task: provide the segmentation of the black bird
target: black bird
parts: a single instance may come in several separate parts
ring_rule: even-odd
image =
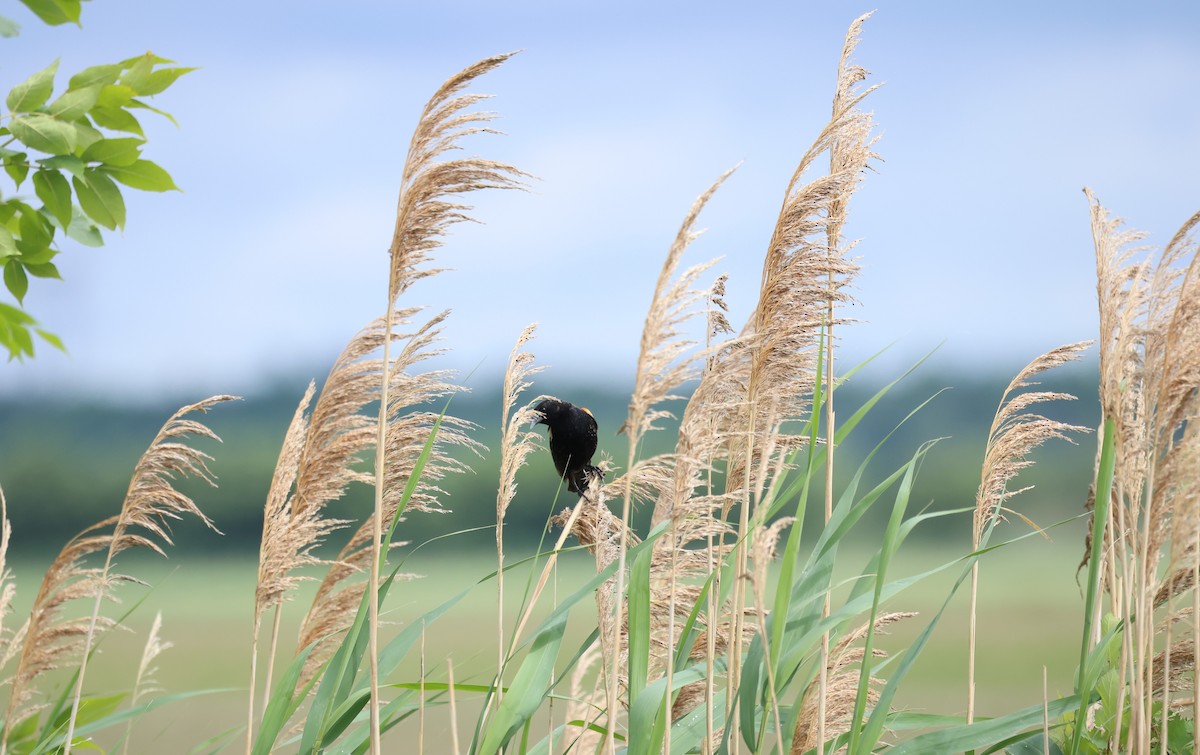
[[[549,431],[549,445],[553,461],[560,478],[566,480],[570,491],[582,496],[592,476],[603,476],[602,470],[590,463],[597,446],[597,422],[589,410],[560,400],[551,398],[542,400],[532,408],[542,416],[536,424],[547,424]]]

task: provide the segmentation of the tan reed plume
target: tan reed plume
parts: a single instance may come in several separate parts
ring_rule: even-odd
[[[370,482],[371,477],[360,468],[375,439],[375,422],[363,412],[378,398],[384,363],[378,356],[386,336],[378,321],[357,333],[346,345],[329,372],[308,418],[304,414],[312,399],[313,386],[304,394],[286,434],[267,497],[256,600],[255,638],[257,643],[258,627],[267,610],[276,609],[268,650],[264,697],[269,695],[280,620],[279,606],[305,577],[295,574],[300,567],[324,563],[314,555],[315,548],[348,522],[325,516],[326,506],[342,497],[352,483]],[[254,649],[251,662],[251,696],[249,721],[254,721],[253,704],[255,666],[259,653]],[[398,324],[420,312],[418,307],[393,312],[394,321]],[[306,683],[319,661],[312,661],[302,682]],[[394,342],[405,335],[397,330],[391,335]],[[337,644],[332,636],[327,642]]]
[[[1200,415],[1200,400],[1194,392],[1200,373],[1200,328],[1195,315],[1200,302],[1200,273],[1192,231],[1200,222],[1200,212],[1190,217],[1153,262],[1138,243],[1144,235],[1124,229],[1121,221],[1112,217],[1087,189],[1096,253],[1100,322],[1100,394],[1104,423],[1113,425],[1115,448],[1111,505],[1105,531],[1104,584],[1113,614],[1125,618],[1130,629],[1123,633],[1122,664],[1131,669],[1120,692],[1130,700],[1128,726],[1119,721],[1116,730],[1128,730],[1128,740],[1112,744],[1132,750],[1149,747],[1154,696],[1161,693],[1163,717],[1172,705],[1169,693],[1154,686],[1156,621],[1130,621],[1131,617],[1153,616],[1155,605],[1166,603],[1163,646],[1170,649],[1179,645],[1172,636],[1172,595],[1190,588],[1196,601],[1194,572],[1200,519],[1195,513],[1200,494],[1194,463],[1200,455],[1195,427]],[[1164,675],[1172,676],[1170,652],[1163,657]]]
[[[129,705],[134,708],[148,695],[155,694],[163,691],[155,677],[158,669],[154,664],[160,654],[173,647],[172,643],[163,640],[161,636],[162,614],[158,611],[150,628],[139,664]],[[121,747],[122,752],[127,752],[135,719],[131,718],[127,724]]]
[[[866,637],[871,623],[865,623],[844,636],[829,652],[827,664],[827,681],[824,695],[820,693],[819,679],[812,681],[803,696],[790,751],[794,755],[799,755],[845,733],[857,722],[852,721],[858,689],[860,672],[865,666],[869,674],[869,664],[864,657],[864,648],[858,643]],[[874,622],[874,633],[881,634],[892,623],[917,615],[911,612],[896,612],[879,615]],[[883,682],[871,677],[868,689],[868,708],[874,707],[879,701],[878,685]],[[827,740],[820,740],[821,728],[819,719],[820,698],[824,699],[825,722],[823,734]],[[883,650],[873,649],[871,662],[888,656]]]
[[[393,236],[389,252],[389,278],[383,349],[384,375],[381,385],[377,430],[375,474],[375,504],[370,535],[369,610],[369,646],[371,750],[374,755],[380,754],[380,709],[378,667],[379,583],[383,524],[387,507],[394,509],[401,492],[387,486],[395,481],[397,464],[388,462],[388,455],[395,443],[404,443],[405,431],[393,431],[388,422],[396,413],[396,403],[389,394],[394,373],[390,353],[393,308],[399,295],[417,280],[439,271],[422,267],[451,225],[466,219],[469,207],[452,200],[457,195],[478,189],[519,187],[522,173],[511,166],[479,158],[438,159],[456,147],[462,138],[490,130],[483,126],[494,117],[491,113],[467,111],[485,96],[461,93],[463,89],[479,76],[502,64],[511,55],[499,55],[477,62],[447,80],[426,104],[411,140],[402,177]]]
[[[857,272],[857,265],[845,256],[851,247],[840,245],[840,230],[850,198],[873,157],[872,118],[857,105],[876,88],[856,89],[866,76],[862,68],[848,64],[867,15],[852,23],[845,41],[836,89],[834,114],[802,158],[791,179],[765,258],[758,302],[744,330],[748,361],[744,366],[745,383],[740,426],[753,428],[745,444],[731,461],[731,488],[752,484],[760,496],[766,482],[763,473],[773,467],[767,453],[784,454],[795,448],[798,440],[785,431],[785,423],[805,416],[814,385],[818,338],[822,326],[836,323],[828,318],[829,303],[840,304],[851,300],[845,290]],[[804,182],[819,158],[828,152],[831,157],[831,171]]]
[[[1081,342],[1059,347],[1038,357],[1023,368],[1005,389],[989,432],[973,518],[972,547],[979,550],[994,525],[1002,518],[1008,500],[1030,488],[1010,489],[1009,484],[1021,471],[1034,463],[1028,456],[1038,447],[1053,438],[1073,442],[1072,433],[1088,432],[1088,428],[1067,424],[1029,411],[1032,407],[1046,402],[1076,400],[1072,394],[1059,392],[1024,390],[1038,385],[1032,378],[1043,372],[1076,360],[1092,342]],[[967,686],[967,721],[973,721],[975,704],[975,670],[979,565],[977,560],[972,566],[969,618],[969,636]]]
[[[279,606],[302,579],[293,572],[303,565],[317,563],[312,551],[337,523],[324,519],[321,515],[322,501],[303,499],[293,491],[306,452],[309,426],[306,412],[315,391],[315,384],[310,382],[287,429],[265,502],[256,588],[250,667],[246,737],[247,753],[252,749],[254,729],[254,699],[256,692],[259,633],[265,613],[272,608],[276,610],[272,636],[267,649],[268,667],[264,688],[264,697],[269,697],[275,650],[277,646],[280,614]],[[325,477],[330,478],[338,473],[331,468]]]
[[[497,670],[496,701],[498,706],[503,697],[502,675],[505,664],[504,631],[504,560],[503,539],[504,517],[517,489],[516,474],[539,444],[540,436],[528,428],[541,416],[528,405],[516,409],[521,394],[532,386],[532,377],[543,369],[534,365],[534,354],[521,350],[534,336],[537,324],[530,324],[522,331],[514,347],[504,376],[500,434],[500,476],[496,502],[497,586]]]
[[[710,290],[696,288],[696,281],[716,260],[694,265],[679,273],[680,262],[687,248],[700,234],[694,227],[699,214],[720,186],[732,173],[735,168],[725,172],[693,203],[669,249],[658,278],[642,333],[634,386],[626,419],[619,430],[628,437],[627,473],[621,486],[611,486],[622,498],[621,535],[619,539],[619,562],[615,590],[619,596],[625,589],[625,555],[628,545],[629,520],[635,486],[652,485],[656,502],[653,524],[674,517],[675,496],[669,495],[671,475],[666,474],[673,461],[665,455],[649,463],[635,464],[641,439],[661,420],[675,416],[662,405],[669,401],[684,398],[674,393],[699,375],[698,362],[705,355],[695,352],[696,343],[686,337],[683,330],[687,322],[704,311],[697,307],[710,299]],[[653,579],[658,587],[656,599],[665,600],[669,607],[656,615],[668,625],[673,624],[675,612],[673,588],[677,580],[668,561],[677,548],[673,521],[671,531],[654,546],[660,563]],[[609,711],[616,711],[616,685],[621,673],[617,662],[622,655],[617,637],[605,638],[609,667],[607,671]],[[655,653],[655,664],[666,669],[669,684],[670,668],[666,660],[671,654],[669,650]],[[616,614],[611,623],[614,629],[623,625],[623,602],[615,601]],[[657,635],[674,633],[673,626],[655,627],[651,630]],[[609,731],[616,729],[610,721]]]
[[[871,116],[857,107],[874,88],[859,89],[866,71],[849,62],[866,19],[864,15],[849,26],[838,71],[832,117],[801,159],[790,180],[764,260],[758,301],[739,337],[718,353],[718,368],[706,372],[698,392],[712,401],[711,415],[717,436],[729,439],[725,501],[721,514],[724,519],[733,503],[740,503],[737,532],[743,547],[737,547],[735,573],[745,574],[750,523],[774,474],[785,469],[784,460],[805,441],[795,430],[807,413],[815,385],[820,334],[839,322],[833,310],[850,299],[846,291],[858,268],[846,255],[852,245],[842,245],[840,235],[848,202],[874,155]],[[727,704],[734,699],[733,680],[739,677],[742,627],[737,625],[733,633],[727,677]],[[746,595],[740,580],[733,586],[733,616],[743,617]],[[830,171],[810,178],[820,156],[830,156]],[[719,383],[711,388],[703,384],[711,379]]]
[[[172,544],[168,521],[181,519],[186,514],[194,515],[216,532],[215,526],[190,498],[173,487],[176,480],[186,477],[196,477],[216,486],[206,462],[212,458],[184,442],[189,437],[221,440],[203,424],[187,417],[194,412],[205,412],[215,404],[236,398],[231,396],[216,396],[180,409],[165,423],[135,467],[120,513],[89,527],[70,541],[47,569],[25,625],[20,632],[22,640],[4,721],[16,722],[36,712],[40,706],[32,703],[35,681],[44,674],[65,664],[68,658],[77,657],[79,665],[63,751],[69,754],[89,656],[96,634],[112,625],[99,611],[103,599],[112,598],[115,585],[130,578],[111,572],[115,557],[128,548],[143,547],[165,556],[164,545]],[[92,599],[91,617],[63,618],[64,607],[78,599]],[[85,566],[86,557],[105,552],[105,565],[99,568]],[[0,752],[6,752],[11,726],[6,726]]]
[[[444,312],[409,334],[399,330],[407,321],[396,319],[393,339],[405,345],[392,364],[389,419],[385,447],[389,461],[386,473],[383,515],[388,522],[395,516],[412,472],[430,435],[439,424],[439,415],[428,411],[409,409],[447,397],[459,389],[448,381],[449,375],[443,371],[409,374],[409,368],[437,352],[433,345],[439,333],[438,326],[445,317]],[[368,520],[356,529],[334,559],[322,580],[300,630],[296,653],[315,643],[297,687],[303,687],[337,647],[341,636],[350,624],[368,583],[353,578],[369,570],[372,558],[373,522]],[[449,455],[450,448],[458,446],[476,450],[481,446],[465,434],[471,423],[447,415],[442,416],[432,452],[404,512],[440,512],[443,493],[436,484],[447,474],[465,469],[465,465]],[[376,342],[382,337],[382,325],[377,321],[368,332]],[[382,363],[374,360],[370,365],[378,376]],[[369,444],[373,438],[373,429],[366,426],[365,435]],[[367,377],[361,382],[364,389],[373,382]],[[404,543],[392,542],[394,548]]]

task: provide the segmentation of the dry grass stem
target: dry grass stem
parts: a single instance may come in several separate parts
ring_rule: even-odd
[[[460,751],[458,735],[458,725],[456,699],[456,692],[454,680],[453,665],[452,659],[447,657],[447,672],[449,703],[450,721],[451,751],[453,755],[457,755]]]
[[[534,355],[520,349],[534,337],[537,325],[532,323],[524,329],[513,349],[504,379],[500,434],[500,477],[496,502],[497,587],[497,652],[496,705],[502,701],[503,693],[502,681],[505,664],[504,623],[504,556],[503,541],[504,517],[517,489],[516,474],[525,463],[529,454],[539,446],[540,435],[527,429],[541,416],[529,406],[516,409],[520,395],[532,385],[531,377],[542,369],[533,365]]]
[[[16,593],[15,583],[7,564],[7,555],[11,534],[11,525],[7,517],[7,504],[2,488],[0,488],[0,669],[6,666],[12,657],[10,653],[13,645],[20,640],[6,624]]]

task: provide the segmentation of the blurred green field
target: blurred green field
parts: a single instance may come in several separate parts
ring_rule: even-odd
[[[136,723],[130,752],[183,752],[224,733],[239,743],[228,751],[240,751],[238,728],[244,723],[256,563],[247,557],[215,559],[126,561],[126,570],[153,585],[149,589],[130,584],[121,589],[122,605],[109,611],[113,616],[144,598],[127,623],[131,630],[111,633],[87,676],[87,688],[92,694],[126,690],[131,686],[147,631],[157,610],[163,612],[163,636],[174,645],[160,657],[158,680],[167,693],[204,689],[219,690],[156,710]],[[1035,536],[988,555],[982,562],[977,701],[981,714],[999,714],[1040,701],[1045,666],[1051,697],[1069,691],[1078,652],[1082,599],[1073,577],[1082,545],[1082,526],[1077,522],[1054,532],[1054,543]],[[495,662],[496,588],[491,579],[475,588],[427,632],[425,651],[429,679],[446,681],[446,659],[452,659],[456,681],[486,682]],[[965,707],[967,584],[963,584],[897,699],[900,706],[924,712],[961,713]],[[426,576],[396,586],[384,609],[392,632],[494,571],[494,558],[485,551],[417,553],[404,567]],[[936,613],[962,567],[953,566],[903,592],[887,608],[920,611],[920,616],[898,624],[880,644],[891,652],[902,650]],[[895,577],[919,573],[960,557],[966,549],[923,541],[907,544],[890,574]],[[19,593],[12,624],[23,620],[44,564],[27,560],[14,565]],[[560,596],[568,594],[591,574],[591,557],[578,552],[563,560],[556,584]],[[595,627],[592,601],[587,600],[572,614],[564,657]],[[449,717],[443,708],[431,712],[424,731],[428,752],[447,751]],[[517,567],[506,577],[507,626],[511,630],[529,574],[527,567]],[[282,634],[289,653],[312,585],[285,608]],[[871,553],[866,548],[841,554],[839,581],[854,576]],[[416,721],[405,722],[389,735],[397,751],[415,751]],[[458,697],[461,736],[467,737],[478,709],[468,694]],[[419,676],[415,653],[395,681],[415,681]],[[1022,533],[1024,526],[1006,525],[998,533],[998,539]],[[116,735],[100,738],[101,746],[112,746]]]

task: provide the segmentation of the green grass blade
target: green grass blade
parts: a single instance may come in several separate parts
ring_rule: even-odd
[[[911,494],[918,462],[930,444],[925,444],[909,464],[900,485],[879,552],[877,572],[874,578],[875,587],[867,624],[867,633],[864,639],[863,661],[861,668],[852,721],[862,721],[867,704],[871,673],[869,660],[873,657],[876,620],[879,614],[883,588],[891,559],[902,541],[902,528]],[[851,725],[849,733],[848,752],[857,752],[858,737],[861,732],[859,727]],[[864,745],[873,749],[875,742],[867,740]]]
[[[651,641],[650,636],[651,629],[650,566],[652,551],[648,549],[642,551],[632,562],[626,596],[628,607],[628,690],[629,702],[631,706],[647,681]]]
[[[551,686],[556,661],[567,623],[567,613],[560,613],[556,620],[543,627],[536,636],[495,714],[487,724],[482,735],[479,753],[495,753],[500,751],[540,707]]]
[[[84,724],[76,726],[75,735],[79,737],[95,733],[140,717],[158,708],[195,697],[212,694],[233,692],[238,691],[231,689],[208,689],[191,691],[161,696],[137,706],[102,716]],[[62,731],[42,742],[38,743],[36,747],[28,751],[28,755],[40,755],[58,750],[63,747],[65,740],[65,726]]]
[[[629,726],[629,754],[657,752],[651,735],[663,710],[663,701],[666,695],[666,677],[660,677],[647,685],[635,703],[630,707],[628,716]],[[672,677],[671,691],[672,693],[691,683],[703,681],[707,674],[706,663],[700,662],[676,670]],[[724,657],[714,658],[714,674],[722,674],[726,667]],[[674,738],[676,729],[672,727],[672,751],[676,745]],[[702,728],[704,712],[700,712]]]
[[[312,752],[330,742],[325,733],[332,720],[332,712],[342,704],[350,695],[368,645],[367,624],[369,590],[364,590],[354,621],[322,674],[306,720],[301,739],[300,752],[305,753]],[[398,571],[399,567],[379,586],[379,602],[382,603]]]
[[[316,644],[307,647],[293,659],[277,683],[262,717],[252,751],[253,755],[266,755],[272,750],[281,731],[314,683],[315,679],[298,695],[295,690],[306,661]]]
[[[961,752],[983,748],[1034,727],[1041,728],[1047,709],[1050,718],[1055,719],[1078,706],[1080,701],[1076,695],[1049,701],[1044,710],[1042,702],[1006,715],[961,726],[945,728],[919,735],[898,744],[889,750],[890,755],[923,755],[929,753],[942,753]]]
[[[495,715],[478,735],[479,746],[471,751],[482,753],[494,753],[510,740],[542,703],[552,686],[554,667],[569,612],[573,606],[586,597],[592,596],[597,588],[614,574],[620,564],[615,560],[558,605],[531,635],[531,640],[526,640],[517,645],[517,650],[533,643]],[[666,530],[666,522],[655,527],[644,541],[629,550],[628,558],[636,564],[639,559],[649,559],[654,544]]]

